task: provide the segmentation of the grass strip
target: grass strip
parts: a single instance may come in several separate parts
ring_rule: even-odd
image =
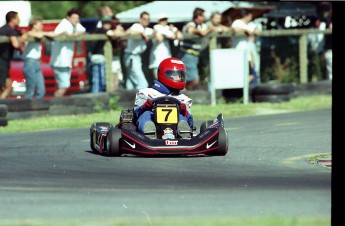
[[[317,226],[331,226],[331,221],[330,217],[280,217],[276,216],[268,217],[209,217],[201,216],[203,217],[156,217],[144,216],[142,217],[124,217],[91,219],[66,219],[62,220],[58,219],[40,220],[21,220],[7,221],[1,220],[0,225],[13,226],[62,226],[60,225],[69,226],[119,226],[151,226],[155,225],[164,226],[304,226],[308,225]]]
[[[255,115],[268,114],[282,113],[294,111],[297,111],[332,108],[332,95],[316,95],[314,96],[305,96],[293,98],[289,102],[275,103],[250,103],[246,105],[242,103],[221,103],[216,105],[216,106],[196,104],[192,106],[192,113],[195,120],[212,120],[220,113],[222,113],[224,117],[235,117]],[[118,123],[120,114],[120,110],[113,110],[109,111],[106,111],[90,114],[69,115],[63,116],[44,116],[35,118],[10,120],[7,127],[0,127],[0,133],[13,133],[37,131],[53,129],[70,128],[81,128],[90,127],[95,122],[110,122],[114,124]]]

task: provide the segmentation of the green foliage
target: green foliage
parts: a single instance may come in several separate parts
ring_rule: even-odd
[[[261,72],[260,74],[261,82],[267,82],[273,80],[279,81],[281,83],[299,83],[299,65],[298,58],[299,54],[298,45],[298,41],[296,37],[274,37],[262,38],[262,45],[260,54],[261,60]]]
[[[61,19],[65,17],[68,10],[72,8],[77,8],[81,10],[81,18],[98,18],[98,8],[103,5],[108,5],[113,11],[115,15],[120,12],[136,7],[140,5],[145,4],[152,1],[31,1],[32,14],[35,16],[39,16],[45,19]]]
[[[114,96],[110,98],[109,97],[108,103],[105,103],[101,101],[94,102],[94,110],[97,114],[98,113],[104,112],[112,110],[117,111],[115,110],[120,110],[120,107],[118,106],[118,102],[120,98],[119,96]]]
[[[119,96],[113,96],[115,97],[111,97],[108,102],[108,105],[111,110],[120,110],[120,107],[118,106],[118,102],[120,98]]]

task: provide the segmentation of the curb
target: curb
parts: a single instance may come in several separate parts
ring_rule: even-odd
[[[318,165],[319,163],[320,165],[331,169],[332,167],[332,159],[319,159],[318,161]]]

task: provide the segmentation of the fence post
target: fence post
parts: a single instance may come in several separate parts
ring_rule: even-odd
[[[115,80],[114,76],[112,72],[112,62],[113,56],[112,49],[112,45],[110,40],[106,40],[105,43],[103,48],[104,48],[105,63],[106,87],[106,91],[107,93],[112,92],[116,91],[115,90],[114,84]]]
[[[211,105],[214,106],[216,105],[216,91],[213,82],[213,78],[211,78],[212,74],[210,69],[210,75],[208,86],[208,91],[210,92],[211,96]],[[211,55],[211,50],[216,49],[217,45],[217,37],[218,36],[212,35],[209,40],[209,55]]]
[[[305,34],[302,34],[299,39],[299,58],[300,76],[300,83],[303,84],[307,83],[308,81],[308,67],[307,48],[307,39]]]

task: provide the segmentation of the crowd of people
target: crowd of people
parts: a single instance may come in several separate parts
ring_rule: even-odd
[[[186,90],[197,90],[200,84],[199,65],[208,49],[210,33],[221,33],[229,31],[238,32],[244,32],[247,36],[231,36],[231,47],[245,50],[248,54],[249,80],[250,84],[257,84],[259,77],[254,58],[257,53],[254,42],[256,36],[260,34],[260,30],[252,23],[253,15],[249,10],[242,10],[240,19],[234,20],[230,27],[221,24],[222,13],[218,12],[212,12],[211,17],[207,19],[203,8],[196,7],[191,16],[191,21],[186,23],[180,30],[169,22],[169,16],[161,12],[154,26],[150,27],[150,13],[144,11],[139,15],[138,22],[134,23],[127,29],[122,26],[120,21],[108,6],[103,6],[98,9],[99,20],[91,34],[105,34],[111,38],[113,57],[111,69],[115,79],[114,84],[115,89],[139,90],[150,87],[147,71],[143,70],[143,61],[146,60],[142,53],[149,51],[149,57],[147,57],[148,71],[152,75],[153,79],[157,79],[160,62],[167,58],[177,57],[186,65]],[[6,14],[6,25],[0,28],[0,35],[9,36],[10,43],[0,43],[0,98],[7,98],[11,91],[11,81],[9,77],[10,62],[15,49],[23,53],[25,62],[23,70],[26,81],[26,91],[25,98],[30,99],[38,99],[44,97],[45,92],[43,76],[39,66],[39,62],[41,55],[41,47],[39,42],[28,42],[28,37],[40,38],[47,37],[53,38],[61,35],[74,36],[85,34],[87,29],[80,23],[80,13],[79,9],[71,8],[53,32],[42,32],[42,18],[32,18],[28,32],[21,32],[17,29],[20,20],[17,12],[11,11]],[[58,88],[55,93],[55,97],[63,97],[70,86],[73,53],[75,41],[62,42],[53,40],[52,45],[50,64],[53,69]],[[105,86],[99,86],[94,78],[101,73],[105,74],[104,40],[89,42],[87,61],[89,68],[88,72],[90,87],[90,92],[105,92]],[[190,33],[199,38],[186,38]],[[172,47],[176,47],[179,51],[173,51]],[[327,60],[331,59],[329,50]],[[222,46],[218,40],[217,47]],[[123,36],[130,37],[122,40]],[[332,75],[327,75],[330,80]],[[134,36],[138,34],[141,38]]]

